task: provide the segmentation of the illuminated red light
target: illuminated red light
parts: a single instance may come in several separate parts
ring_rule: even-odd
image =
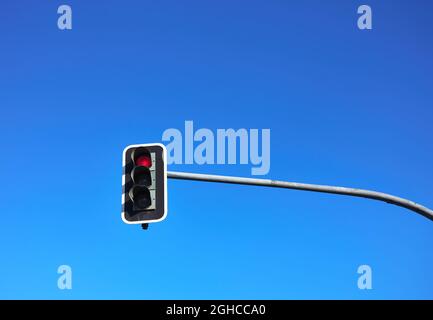
[[[136,165],[139,166],[143,166],[149,168],[152,166],[152,161],[150,157],[146,155],[144,155],[139,157],[138,157],[136,161]]]

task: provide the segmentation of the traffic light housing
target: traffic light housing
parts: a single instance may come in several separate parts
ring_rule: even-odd
[[[141,224],[147,227],[148,223],[158,222],[164,220],[167,214],[167,178],[166,149],[164,145],[160,144],[142,144],[140,145],[131,145],[125,148],[123,152],[122,207],[122,220],[128,224]]]

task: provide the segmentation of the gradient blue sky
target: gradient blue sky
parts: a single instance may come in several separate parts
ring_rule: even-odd
[[[121,222],[121,153],[126,144],[159,142],[165,128],[183,128],[185,120],[193,120],[196,128],[271,128],[271,168],[268,177],[301,182],[331,184],[373,189],[399,195],[433,208],[432,132],[433,108],[433,1],[236,1],[67,1],[2,1],[0,5],[0,198],[0,298],[90,298],[149,299],[230,298],[261,299],[321,298],[366,299],[401,298],[433,298],[433,222],[404,209],[373,201],[296,191],[169,180],[169,216],[164,222],[153,225],[147,232]],[[178,165],[169,169],[248,176],[251,168],[245,165],[206,166]],[[57,7],[65,2],[73,7],[73,31],[57,30]],[[373,8],[373,31],[361,31],[356,27],[358,6],[365,3]],[[373,268],[373,290],[363,292],[357,288],[357,266],[367,264]],[[63,263],[73,267],[73,290],[57,289],[57,267]]]

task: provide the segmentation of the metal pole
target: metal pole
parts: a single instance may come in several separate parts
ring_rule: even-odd
[[[359,189],[334,186],[320,185],[299,183],[282,181],[265,179],[261,179],[238,177],[214,175],[179,172],[168,172],[168,178],[184,180],[191,180],[213,182],[236,184],[251,185],[301,190],[309,191],[344,195],[372,199],[389,203],[405,208],[420,214],[433,221],[433,210],[416,203],[409,200],[388,194],[374,191]]]

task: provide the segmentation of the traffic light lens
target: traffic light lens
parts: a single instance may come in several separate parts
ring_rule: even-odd
[[[144,155],[137,158],[136,163],[137,166],[141,166],[149,168],[152,166],[152,161],[150,157],[146,155]]]
[[[150,191],[145,187],[138,186],[134,186],[130,191],[129,193],[130,197],[133,202],[135,207],[140,210],[143,210],[149,207],[152,203]]]
[[[138,166],[133,169],[131,173],[131,177],[134,183],[134,184],[141,185],[150,186],[152,183],[152,179],[150,171],[147,167],[143,166]]]
[[[134,203],[138,209],[144,209],[148,208],[151,204],[151,200],[149,195],[143,193],[139,193],[136,197]]]

